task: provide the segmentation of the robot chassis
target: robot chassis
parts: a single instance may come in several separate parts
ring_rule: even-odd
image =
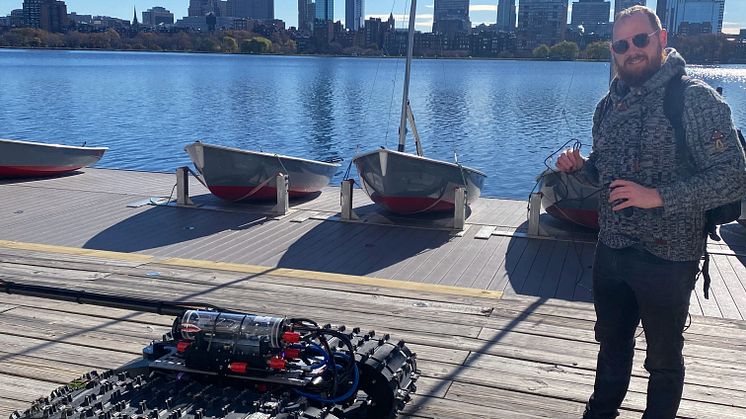
[[[263,316],[230,311],[207,305],[158,301],[98,294],[52,287],[21,284],[0,280],[0,292],[176,316],[171,331],[144,348],[142,358],[115,370],[88,373],[33,403],[29,409],[12,413],[10,419],[363,419],[393,419],[411,398],[418,375],[415,356],[402,341],[392,342],[388,335],[378,336],[372,331],[362,334],[359,328],[320,326],[310,319]]]

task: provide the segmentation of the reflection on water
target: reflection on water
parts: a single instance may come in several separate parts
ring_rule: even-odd
[[[348,161],[357,153],[381,146],[396,147],[404,64],[402,59],[339,58],[228,55],[3,50],[0,59],[0,137],[72,144],[106,145],[111,148],[99,166],[169,172],[190,162],[182,147],[195,140],[319,159],[342,157]],[[414,61],[410,99],[427,156],[452,161],[455,152],[463,163],[488,173],[483,195],[525,199],[542,167],[545,157],[572,137],[590,144],[591,118],[596,104],[608,88],[608,63],[438,59]],[[715,86],[723,86],[737,125],[746,126],[746,65],[720,67],[692,67],[690,73]],[[343,169],[334,181],[341,180]]]

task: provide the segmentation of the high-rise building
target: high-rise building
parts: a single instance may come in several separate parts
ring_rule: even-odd
[[[274,20],[274,0],[228,0],[226,8],[227,8],[226,14],[229,16],[239,18],[247,18],[257,20]]]
[[[334,21],[334,0],[315,0],[315,19],[321,21]]]
[[[346,0],[345,9],[345,25],[348,30],[357,31],[361,29],[364,25],[364,0]]]
[[[725,0],[658,0],[657,12],[662,21],[663,26],[670,32],[674,34],[718,33],[722,32],[724,9]]]
[[[313,22],[315,18],[315,5],[314,0],[298,0],[298,29],[303,32],[309,32],[312,30]]]
[[[516,0],[499,0],[497,7],[497,29],[501,31],[512,32],[516,31]]]
[[[646,6],[646,0],[615,0],[614,17],[621,11],[628,8],[633,6],[638,5]]]
[[[25,19],[23,9],[15,9],[11,11],[9,16],[10,20],[9,22],[11,27],[15,27],[19,28],[25,26]]]
[[[445,34],[451,36],[459,32],[468,32],[471,28],[471,24],[469,16],[469,0],[434,0],[434,15],[432,32]]]
[[[142,12],[142,25],[153,27],[161,25],[174,25],[174,14],[168,10],[163,7],[157,6],[146,11]]]
[[[518,12],[518,48],[524,50],[531,50],[542,44],[550,46],[564,40],[567,24],[568,0],[521,0]]]
[[[42,29],[51,32],[62,32],[68,25],[66,5],[64,1],[52,0],[24,0],[23,5],[23,13],[25,26]]]
[[[580,0],[573,3],[572,9],[571,22],[572,27],[577,27],[582,25],[586,33],[597,32],[599,28],[608,26],[610,15],[611,5],[609,1],[605,0]]]
[[[188,10],[188,16],[203,17],[210,13],[212,13],[217,16],[221,16],[224,14],[220,12],[223,12],[224,6],[221,8],[221,3],[225,3],[218,0],[190,0]]]

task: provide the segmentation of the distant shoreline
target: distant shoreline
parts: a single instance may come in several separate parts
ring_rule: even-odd
[[[387,55],[357,55],[335,54],[311,54],[289,53],[235,53],[200,51],[194,50],[187,51],[181,50],[159,50],[137,49],[115,49],[51,47],[24,47],[0,46],[0,50],[32,50],[100,52],[116,52],[186,54],[213,55],[238,56],[267,56],[278,57],[282,56],[297,57],[340,58],[382,58],[391,59],[404,58],[403,56]],[[414,59],[427,60],[469,60],[492,61],[513,61],[568,62],[593,62],[608,63],[608,60],[580,58],[573,60],[549,59],[543,59],[531,57],[490,57],[468,56],[464,57],[454,56],[414,56]],[[746,64],[746,60],[736,60],[738,61],[725,63],[717,62],[705,62],[687,61],[687,64],[696,65],[742,65]]]
[[[188,51],[180,50],[163,50],[129,49],[73,48],[63,47],[24,47],[0,46],[0,49],[11,50],[46,50],[53,51],[118,52],[155,53],[182,54],[217,55],[234,56],[271,56],[275,57],[279,56],[300,57],[339,58],[384,58],[391,59],[404,58],[404,56],[398,55],[359,55],[337,54],[312,54],[290,53],[233,53],[200,51],[192,50]],[[542,59],[531,57],[490,57],[468,56],[464,57],[454,56],[414,56],[415,59],[432,60],[481,60],[504,61],[529,61],[582,62],[609,62],[606,60],[582,59],[570,60],[562,60]]]

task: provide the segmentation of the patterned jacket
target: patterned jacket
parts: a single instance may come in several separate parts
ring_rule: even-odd
[[[746,197],[746,167],[743,150],[737,138],[729,107],[715,91],[703,82],[695,80],[685,88],[682,119],[686,133],[686,142],[696,167],[695,171],[687,170],[679,164],[676,155],[676,142],[672,126],[664,113],[663,102],[666,87],[671,79],[685,74],[685,61],[673,48],[666,49],[667,58],[659,71],[641,87],[631,89],[618,79],[613,80],[609,93],[610,104],[604,108],[602,100],[597,106],[593,120],[593,149],[582,171],[585,175],[597,178],[602,186],[600,198],[599,221],[600,225],[599,240],[609,247],[618,248],[640,246],[660,258],[675,261],[699,260],[705,248],[706,238],[704,234],[705,210]],[[617,179],[629,180],[650,188],[657,188],[663,200],[662,208],[646,209],[635,208],[626,214],[612,211],[609,201],[609,183]]]

